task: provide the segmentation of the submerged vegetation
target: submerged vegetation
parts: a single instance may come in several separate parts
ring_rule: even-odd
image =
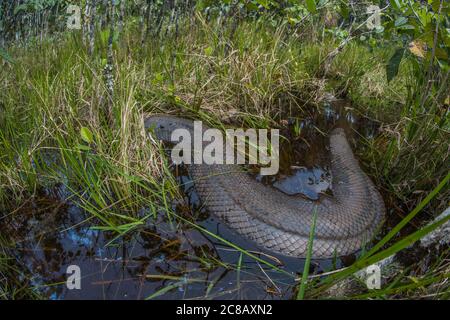
[[[38,297],[41,292],[35,284],[33,271],[21,261],[15,244],[18,240],[1,225],[12,219],[22,222],[29,213],[24,207],[36,208],[38,201],[56,192],[62,204],[72,203],[87,213],[80,225],[108,234],[108,245],[127,239],[160,219],[170,223],[173,236],[185,229],[193,229],[238,252],[239,259],[233,262],[223,261],[206,250],[196,257],[203,269],[218,266],[236,273],[238,290],[240,273],[246,270],[245,262],[258,263],[271,270],[271,274],[288,276],[294,284],[285,298],[327,298],[329,287],[358,271],[399,251],[409,254],[408,265],[388,278],[380,290],[365,290],[340,298],[449,298],[450,256],[447,243],[435,251],[417,254],[413,244],[439,225],[425,226],[449,206],[450,121],[449,112],[449,5],[444,1],[415,2],[398,0],[385,2],[311,1],[79,1],[83,17],[80,30],[66,28],[68,1],[34,1],[3,1],[0,10],[0,298]],[[263,255],[247,250],[197,223],[203,212],[189,206],[183,189],[161,144],[150,136],[144,127],[144,116],[157,113],[169,113],[202,120],[210,125],[264,128],[285,128],[287,122],[293,123],[299,140],[304,138],[299,122],[326,113],[330,95],[348,102],[347,111],[374,124],[376,128],[369,136],[357,130],[354,147],[361,164],[383,195],[388,211],[387,223],[380,238],[375,240],[374,245],[344,268],[317,276],[307,267],[288,272]],[[178,286],[178,281],[197,282],[188,269],[178,274],[150,275],[166,281],[156,292],[145,292],[146,297],[168,297]],[[381,7],[381,25],[368,29],[366,8],[372,3]],[[55,215],[65,212],[51,206],[43,215]],[[215,280],[206,284],[205,297],[214,290]],[[312,129],[322,134],[329,128],[317,126]],[[56,224],[56,217],[48,216],[44,220]],[[423,266],[424,255],[429,263]]]

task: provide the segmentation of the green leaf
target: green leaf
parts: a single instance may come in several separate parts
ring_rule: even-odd
[[[446,50],[442,48],[436,47],[435,50],[435,54],[436,58],[443,60],[448,60],[448,58],[449,58]]]
[[[89,144],[93,142],[93,135],[91,131],[86,127],[82,127],[80,130],[80,134],[82,139]]]
[[[108,43],[109,35],[109,30],[102,30],[100,34],[100,38],[103,45],[106,45]]]
[[[450,70],[450,66],[448,62],[449,61],[445,61],[443,60],[437,59],[437,61],[441,69],[445,72],[449,72]]]
[[[204,52],[206,56],[211,56],[213,54],[214,50],[211,46],[210,46],[206,48],[205,47]]]
[[[200,0],[196,2],[196,8],[198,11],[202,11],[206,8],[206,4],[205,1]]]
[[[402,17],[398,17],[395,21],[395,27],[398,27],[403,25],[407,23],[408,19],[406,17],[400,16]]]
[[[375,32],[378,33],[383,33],[384,31],[384,27],[382,26],[376,26],[375,28]]]
[[[28,5],[25,3],[23,4],[21,4],[15,7],[14,11],[14,15],[15,15],[21,11],[26,11],[28,9]]]
[[[401,8],[401,4],[399,0],[391,0],[389,1],[392,7],[396,10],[400,10]]]
[[[341,1],[340,6],[340,14],[341,14],[343,18],[348,19],[349,17],[349,10],[348,3],[345,1]]]
[[[400,63],[403,57],[404,51],[405,51],[404,47],[399,49],[398,48],[390,59],[386,67],[386,73],[388,82],[390,82],[398,73]]]
[[[266,9],[269,9],[269,1],[267,0],[257,0],[255,1]]]
[[[246,2],[246,6],[245,4],[247,10],[250,11],[256,11],[258,10],[258,6],[257,4],[252,2],[248,2],[247,4]]]
[[[399,26],[398,29],[401,30],[415,30],[416,28],[415,26],[408,24],[404,24],[406,25]]]
[[[164,78],[163,74],[161,73],[156,73],[152,82],[154,84],[159,84],[163,82]]]
[[[81,144],[78,144],[77,147],[80,151],[89,151],[91,148],[89,146]]]
[[[434,12],[438,12],[439,10],[440,4],[440,0],[433,0],[432,3],[432,8]]]
[[[314,13],[313,14],[317,12],[317,8],[316,5],[315,0],[306,0],[306,5],[307,9],[310,13]]]

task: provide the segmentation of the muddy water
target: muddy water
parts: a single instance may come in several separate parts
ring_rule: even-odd
[[[257,255],[284,271],[278,272],[208,235],[188,225],[169,221],[164,213],[160,213],[156,219],[147,219],[147,224],[125,238],[114,238],[111,234],[90,228],[89,216],[80,208],[69,202],[60,201],[69,194],[64,186],[60,186],[35,199],[28,201],[14,211],[1,217],[0,232],[8,235],[13,239],[10,250],[24,270],[28,270],[31,275],[30,279],[22,279],[44,296],[51,299],[142,299],[146,298],[179,299],[183,298],[194,299],[289,299],[295,295],[296,277],[303,269],[304,260],[285,257],[263,250],[235,233],[203,209],[187,172],[181,166],[175,170],[178,180],[184,187],[189,207],[188,214],[196,217],[196,222],[205,229]],[[282,168],[277,176],[271,178],[255,176],[260,181],[293,196],[303,196],[318,200],[321,193],[333,193],[330,188],[331,178],[327,153],[327,139],[324,133],[337,124],[345,126],[351,138],[354,129],[369,138],[375,134],[376,125],[361,122],[343,105],[325,106],[325,115],[316,115],[309,117],[286,117],[282,124],[282,134],[290,141],[281,145]],[[354,260],[354,256],[337,259],[313,261],[310,270],[313,275],[347,265]],[[81,270],[81,290],[68,290],[66,284],[66,270],[69,265],[78,265]],[[149,213],[144,207],[139,214],[144,216]]]

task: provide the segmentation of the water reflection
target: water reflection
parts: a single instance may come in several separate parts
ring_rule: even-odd
[[[31,201],[12,215],[2,218],[1,233],[10,235],[14,245],[10,248],[23,269],[28,270],[32,277],[29,284],[49,299],[141,299],[150,297],[179,299],[186,298],[194,299],[215,298],[233,299],[238,298],[286,298],[292,295],[293,277],[273,272],[266,266],[244,256],[238,268],[240,253],[217,240],[204,235],[196,229],[183,226],[173,226],[162,213],[156,221],[148,221],[148,225],[135,232],[129,237],[114,239],[110,234],[92,229],[82,221],[88,218],[82,210],[72,205],[63,204],[56,199],[46,196]],[[204,227],[227,239],[234,239],[238,245],[245,245],[246,241],[240,238],[236,240],[236,235],[213,218],[208,218],[199,223]],[[72,264],[79,265],[82,273],[82,290],[68,290],[65,284],[67,267]],[[259,251],[257,247],[247,246],[245,249]],[[296,263],[295,270],[302,265]]]
[[[310,199],[315,200],[319,200],[319,195],[326,192],[330,187],[331,180],[329,172],[319,167],[313,167],[312,169],[302,168],[295,168],[293,175],[281,179],[275,182],[273,186],[286,194],[291,195],[303,194]]]

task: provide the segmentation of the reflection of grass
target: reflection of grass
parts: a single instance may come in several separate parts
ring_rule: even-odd
[[[32,280],[33,275],[25,273],[21,265],[15,260],[10,251],[5,249],[12,246],[4,240],[1,234],[0,236],[0,300],[13,299],[36,299],[41,297],[38,292],[32,288]]]
[[[164,211],[177,226],[183,219],[171,210],[171,199],[182,197],[158,144],[147,136],[143,124],[143,115],[170,111],[201,119],[208,124],[222,126],[229,120],[240,126],[272,127],[290,113],[321,112],[320,101],[327,90],[349,98],[360,114],[376,118],[384,123],[383,130],[375,139],[364,141],[360,154],[365,168],[391,201],[404,205],[406,210],[411,210],[446,176],[448,169],[448,119],[442,107],[428,99],[423,106],[416,93],[422,80],[408,59],[402,64],[399,76],[387,85],[383,65],[393,49],[388,46],[369,49],[363,44],[351,43],[338,55],[325,79],[319,78],[320,61],[336,44],[330,39],[299,39],[285,36],[282,29],[273,29],[261,24],[243,23],[235,34],[232,50],[226,51],[226,41],[218,25],[197,21],[175,39],[170,36],[141,45],[133,29],[129,30],[115,46],[115,95],[110,117],[106,105],[107,92],[102,77],[104,45],[98,43],[93,58],[87,56],[78,36],[69,35],[59,43],[45,42],[33,48],[13,48],[11,52],[17,63],[1,68],[0,79],[3,86],[0,96],[0,205],[5,209],[12,208],[38,190],[59,183],[66,184],[82,207],[94,216],[100,229],[114,231],[120,236],[139,227],[159,211]],[[432,271],[428,274],[418,275],[414,286],[403,282],[382,292],[386,295],[409,292],[421,284],[425,288],[431,285],[445,273]],[[438,214],[445,206],[450,191],[444,187],[433,203],[425,202],[429,213]],[[408,238],[391,240],[388,244],[400,249],[424,234],[415,232]],[[387,254],[385,250],[357,261],[352,271]],[[219,239],[242,253],[276,270],[275,266],[225,240]],[[82,126],[92,132],[92,141],[86,142],[79,133]],[[143,217],[136,214],[142,207],[149,209]],[[49,152],[56,155],[54,162],[47,161]],[[214,257],[204,263],[221,264]],[[243,272],[244,266],[238,265],[238,272]],[[346,271],[338,277],[351,275]],[[158,294],[171,290],[167,287]]]

